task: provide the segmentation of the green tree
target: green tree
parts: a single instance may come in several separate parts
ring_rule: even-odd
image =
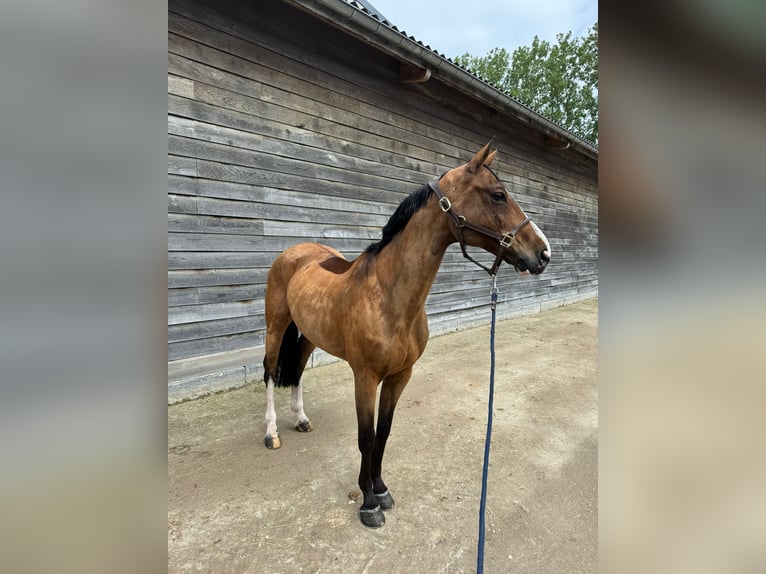
[[[512,96],[531,108],[587,140],[598,143],[598,22],[596,22],[584,37],[573,37],[571,32],[557,35],[555,44],[535,36],[531,45],[517,48],[511,56],[505,48],[494,48],[484,56],[477,57],[466,53],[456,58],[456,63],[478,75],[504,92]]]

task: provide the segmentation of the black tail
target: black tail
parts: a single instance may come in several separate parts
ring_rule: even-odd
[[[298,386],[302,370],[300,363],[300,341],[301,335],[295,323],[291,322],[286,330],[281,343],[276,371],[275,386],[282,387]],[[268,382],[269,374],[269,369],[264,358],[264,381]]]

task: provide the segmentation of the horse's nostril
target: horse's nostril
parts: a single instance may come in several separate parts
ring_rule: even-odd
[[[547,250],[543,250],[540,254],[539,256],[540,260],[543,264],[548,264],[550,260],[550,254]]]

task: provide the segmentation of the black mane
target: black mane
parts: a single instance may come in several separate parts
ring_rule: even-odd
[[[396,235],[403,230],[414,214],[426,205],[431,191],[429,186],[425,184],[402,201],[384,227],[382,234],[382,239],[378,242],[372,244],[366,248],[365,253],[376,255],[387,245],[391,242]]]

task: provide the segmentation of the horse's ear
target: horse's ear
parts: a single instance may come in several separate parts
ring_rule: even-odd
[[[469,170],[475,173],[487,162],[487,159],[490,154],[490,149],[494,139],[493,137],[492,140],[487,144],[470,160],[469,164]]]
[[[495,159],[498,149],[494,149],[488,156],[484,162],[484,165],[489,166],[490,166],[494,159]]]

